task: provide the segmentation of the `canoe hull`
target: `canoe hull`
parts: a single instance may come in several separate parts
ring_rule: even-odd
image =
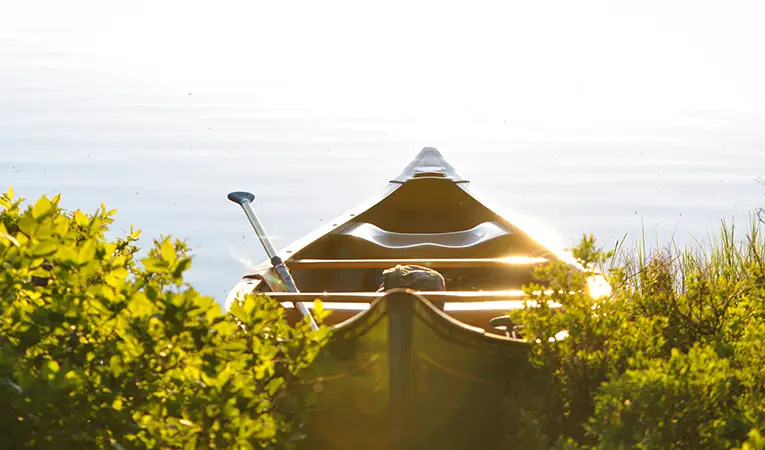
[[[312,414],[306,440],[299,448],[335,450],[359,448],[395,450],[428,448],[455,449],[485,448],[499,444],[505,427],[501,410],[503,398],[513,394],[513,383],[527,371],[527,344],[521,341],[486,334],[452,319],[421,297],[404,290],[396,290],[378,299],[367,311],[336,327],[332,338],[304,377],[305,386],[316,393],[316,408]]]

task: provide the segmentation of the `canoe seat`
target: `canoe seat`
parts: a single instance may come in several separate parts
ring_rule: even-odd
[[[456,232],[436,233],[403,233],[387,231],[369,223],[357,223],[338,231],[336,234],[355,237],[389,250],[400,250],[421,247],[435,247],[449,249],[463,249],[470,248],[495,239],[512,234],[508,229],[495,222],[483,222],[470,229]]]
[[[492,269],[518,267],[522,269],[527,269],[547,262],[547,258],[518,256],[511,256],[502,258],[397,258],[365,259],[302,259],[286,260],[287,265],[292,269],[298,268],[303,269],[384,269],[396,266],[397,264],[425,266],[434,269],[460,269],[483,268]]]

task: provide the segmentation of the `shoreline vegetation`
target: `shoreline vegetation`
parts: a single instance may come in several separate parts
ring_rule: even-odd
[[[621,248],[606,252],[596,247],[593,236],[586,236],[572,252],[584,266],[600,270],[613,288],[608,298],[594,299],[585,293],[587,272],[579,273],[567,269],[563,264],[551,264],[538,270],[539,283],[553,288],[551,295],[530,295],[542,306],[513,311],[514,322],[524,324],[525,339],[533,343],[531,361],[539,376],[528,385],[529,394],[513,406],[519,430],[510,440],[525,449],[765,449],[765,262],[765,244],[760,231],[759,215],[754,215],[746,235],[737,243],[734,227],[722,223],[719,232],[707,246],[679,248],[675,245],[648,253],[644,244],[631,251]],[[545,306],[550,300],[562,305],[562,313]],[[561,330],[567,330],[567,337],[559,341],[553,337]],[[527,293],[539,292],[542,285],[526,287]]]
[[[316,303],[320,330],[312,331],[306,322],[290,327],[279,304],[266,297],[251,297],[225,312],[213,298],[201,295],[182,279],[192,262],[185,242],[160,236],[141,260],[137,255],[139,232],[131,230],[124,236],[110,241],[104,236],[116,212],[103,206],[94,214],[59,209],[59,197],[42,198],[27,206],[9,190],[0,197],[0,395],[3,448],[73,449],[86,448],[290,448],[299,441],[316,394],[302,386],[298,375],[307,370],[331,334],[321,321],[327,315]],[[756,213],[744,237],[736,241],[733,227],[723,223],[708,245],[650,251],[643,245],[633,249],[601,250],[592,236],[585,236],[571,252],[586,266],[600,269],[613,288],[609,298],[594,299],[587,294],[587,275],[558,263],[538,269],[538,282],[524,288],[536,305],[511,312],[531,346],[530,361],[538,376],[523,381],[522,396],[507,400],[505,447],[531,449],[765,449],[765,244]],[[563,305],[562,311],[547,307],[552,301]],[[561,330],[567,330],[566,338],[554,339]]]

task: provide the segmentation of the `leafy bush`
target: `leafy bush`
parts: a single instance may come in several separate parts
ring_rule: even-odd
[[[507,441],[517,448],[681,449],[727,449],[740,444],[755,449],[763,442],[758,433],[765,431],[765,320],[765,247],[755,222],[743,243],[735,244],[732,230],[723,225],[722,233],[711,249],[661,251],[647,256],[644,250],[629,254],[620,249],[608,253],[596,248],[593,237],[585,237],[573,253],[588,270],[580,273],[561,263],[553,263],[537,270],[538,283],[525,287],[533,302],[513,314],[517,322],[524,324],[525,338],[532,342],[532,362],[538,374],[527,390],[530,394],[518,407],[528,429]],[[587,292],[587,279],[598,267],[614,289],[608,298],[595,299]],[[561,309],[550,308],[551,301],[561,304]],[[559,339],[561,330],[567,330],[567,337]]]
[[[307,323],[289,327],[277,302],[264,298],[249,297],[224,314],[212,298],[201,295],[182,281],[191,263],[185,243],[165,237],[155,240],[146,257],[138,260],[137,231],[110,242],[104,236],[115,212],[102,207],[92,216],[79,210],[68,214],[59,207],[59,198],[41,197],[34,205],[23,208],[10,190],[0,198],[0,405],[0,427],[5,448],[73,449],[90,448],[283,448],[301,437],[302,419],[311,399],[302,392],[297,374],[308,366],[328,337],[327,327],[312,332]]]
[[[649,449],[654,448],[683,448],[728,449],[745,437],[751,425],[747,423],[744,413],[738,406],[738,397],[744,390],[729,360],[719,357],[710,346],[692,348],[687,354],[674,350],[668,360],[656,358],[635,363],[635,368],[629,369],[614,380],[604,384],[596,398],[595,416],[588,427],[599,439],[600,447],[612,448],[616,443],[625,448]]]

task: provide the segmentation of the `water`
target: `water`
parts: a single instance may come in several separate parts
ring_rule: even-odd
[[[200,291],[221,300],[246,269],[238,258],[259,262],[265,257],[240,209],[224,198],[230,190],[250,190],[256,194],[256,210],[279,248],[379,192],[424,146],[434,146],[471,182],[498,202],[535,218],[569,245],[590,231],[610,246],[625,235],[638,238],[644,226],[648,238],[663,245],[673,238],[682,244],[702,240],[724,219],[746,224],[749,212],[765,203],[765,188],[754,181],[765,174],[765,90],[761,84],[765,70],[747,52],[765,39],[752,7],[719,11],[694,5],[695,21],[673,21],[687,14],[681,7],[654,17],[650,1],[642,11],[619,11],[603,4],[560,5],[555,15],[531,5],[522,11],[483,6],[469,14],[439,6],[437,20],[428,22],[431,9],[366,11],[351,3],[343,5],[357,20],[343,20],[330,3],[287,19],[288,7],[254,3],[207,6],[187,2],[156,5],[134,1],[122,11],[94,2],[29,2],[0,12],[0,184],[29,199],[61,192],[64,206],[94,211],[101,202],[119,210],[114,232],[126,231],[131,223],[144,232],[144,245],[162,233],[188,239],[195,256],[189,279]]]

